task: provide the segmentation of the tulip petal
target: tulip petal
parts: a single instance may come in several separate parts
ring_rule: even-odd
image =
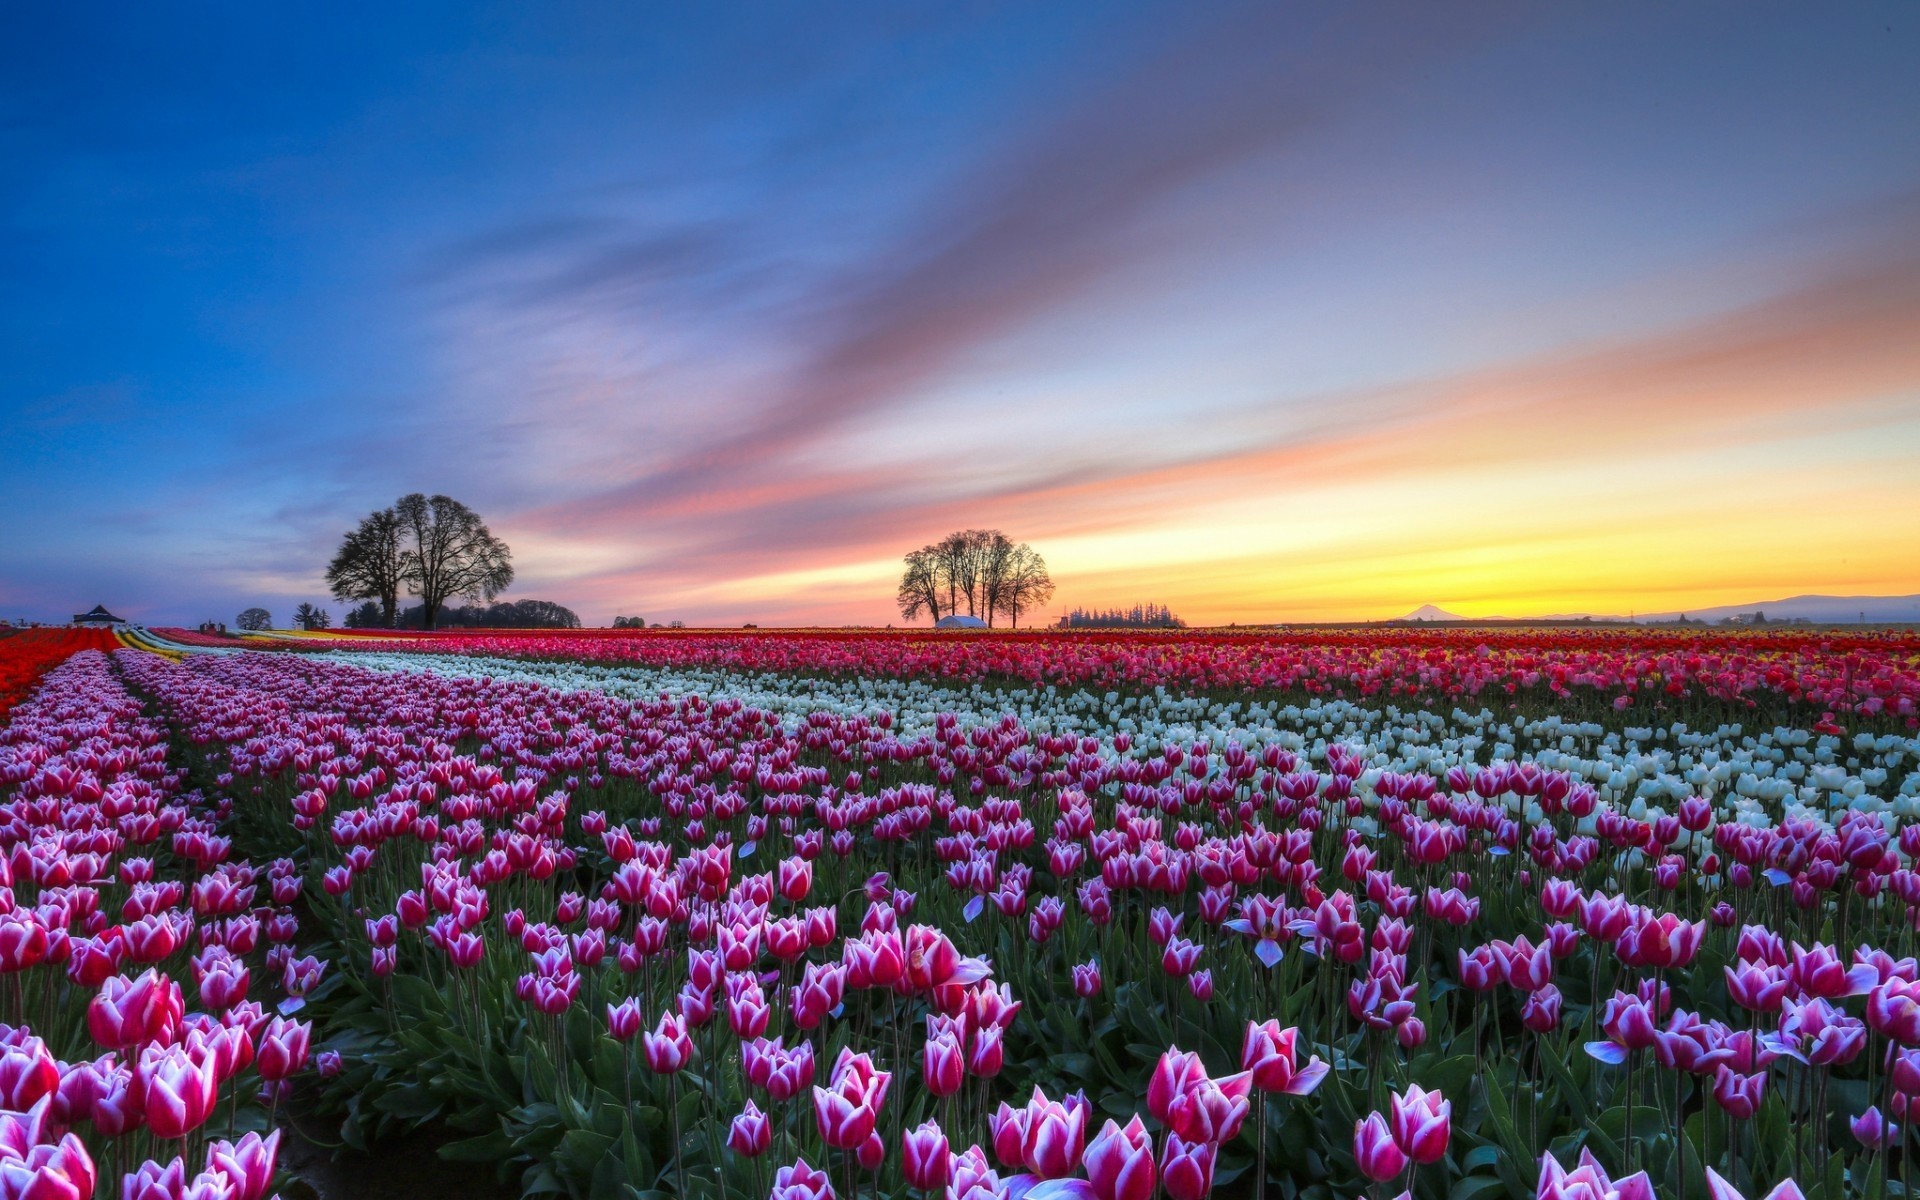
[[[1096,1200],[1096,1194],[1090,1181],[1078,1178],[1060,1178],[1037,1183],[1025,1193],[1026,1200]]]
[[[1297,1096],[1306,1096],[1316,1089],[1330,1073],[1331,1065],[1315,1056],[1307,1066],[1298,1072],[1283,1091],[1287,1094]]]
[[[1591,1041],[1585,1044],[1586,1052],[1595,1059],[1611,1065],[1621,1065],[1627,1061],[1627,1050],[1613,1041],[1602,1041]]]

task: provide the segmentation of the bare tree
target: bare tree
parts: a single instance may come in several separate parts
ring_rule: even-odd
[[[936,624],[941,616],[941,597],[942,583],[940,551],[938,546],[930,545],[905,555],[906,566],[897,593],[897,602],[904,619],[915,620],[925,611]]]
[[[975,529],[956,532],[905,556],[905,567],[895,599],[904,617],[912,621],[927,612],[937,623],[943,615],[958,614],[963,601],[967,612],[992,626],[997,616],[1009,616],[1016,626],[1019,615],[1047,602],[1054,590],[1043,559],[1026,543],[1015,543],[999,530]]]
[[[251,607],[238,614],[235,624],[237,628],[247,631],[264,631],[272,628],[272,619],[268,610],[260,607]]]
[[[940,585],[947,594],[947,614],[958,614],[961,597],[965,598],[969,615],[975,615],[974,575],[975,570],[969,533],[963,531],[950,534],[932,548],[936,557],[936,568]]]
[[[441,608],[452,597],[492,600],[511,583],[514,575],[509,547],[492,533],[474,510],[444,495],[425,496],[415,492],[400,499],[395,508],[408,558],[406,578],[411,590],[422,599],[423,628],[432,629]]]
[[[1025,542],[1011,548],[999,575],[996,607],[1010,615],[1012,626],[1017,629],[1020,613],[1044,606],[1052,597],[1054,590],[1044,559]]]
[[[996,610],[1006,610],[1010,573],[1014,567],[1018,547],[999,530],[973,531],[975,559],[978,563],[977,584],[981,597],[980,608],[989,627],[993,627]]]
[[[344,603],[355,600],[377,601],[380,606],[380,624],[391,628],[395,624],[399,595],[406,581],[412,554],[403,546],[401,521],[394,508],[372,512],[344,537],[342,544],[327,570],[327,579],[333,598]]]

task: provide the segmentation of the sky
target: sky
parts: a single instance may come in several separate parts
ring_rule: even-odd
[[[95,604],[161,626],[325,604],[324,566],[346,528],[406,492],[448,493],[475,508],[514,550],[514,597],[564,602],[592,626],[624,614],[696,624],[886,624],[903,553],[961,527],[996,527],[1044,554],[1058,588],[1052,609],[1164,602],[1192,624],[1392,618],[1429,601],[1466,616],[1669,610],[1815,593],[1920,593],[1920,10],[1909,4],[1110,3],[551,5],[546,4],[10,6],[0,28],[0,616],[58,620]]]

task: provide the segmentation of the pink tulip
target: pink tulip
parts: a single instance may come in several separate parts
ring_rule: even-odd
[[[1428,1164],[1438,1161],[1445,1156],[1451,1136],[1451,1105],[1437,1090],[1429,1092],[1414,1084],[1403,1094],[1391,1098],[1391,1129],[1395,1142],[1415,1163]]]
[[[0,1195],[10,1200],[92,1200],[96,1185],[96,1169],[83,1142],[72,1133],[66,1133],[56,1142],[38,1142],[30,1145],[18,1144],[11,1138],[0,1139]]]
[[[141,1052],[135,1068],[135,1083],[148,1127],[155,1137],[166,1140],[179,1139],[204,1124],[211,1114],[217,1095],[217,1081],[214,1061],[208,1056],[197,1061],[181,1046],[149,1046]]]
[[[644,1058],[649,1070],[656,1074],[674,1074],[686,1067],[692,1056],[692,1046],[685,1021],[677,1014],[663,1012],[655,1029],[642,1035]]]
[[[308,1023],[275,1018],[268,1025],[259,1043],[255,1065],[262,1078],[271,1081],[285,1080],[306,1067],[309,1056],[311,1027]]]
[[[266,1194],[274,1176],[281,1131],[276,1130],[263,1140],[258,1133],[248,1132],[236,1142],[216,1141],[208,1149],[208,1165],[210,1170],[226,1177],[234,1188],[231,1200],[261,1200]]]
[[[936,1122],[930,1120],[904,1133],[902,1149],[903,1174],[908,1185],[924,1192],[945,1188],[952,1177],[952,1158],[948,1140]]]
[[[1085,1150],[1083,1162],[1088,1180],[1098,1200],[1150,1200],[1155,1191],[1157,1178],[1152,1137],[1136,1114],[1124,1128],[1109,1119]]]
[[[771,1122],[752,1101],[748,1100],[742,1112],[734,1117],[730,1125],[727,1146],[742,1157],[753,1158],[765,1153],[771,1146]]]
[[[1706,1170],[1709,1200],[1745,1200],[1742,1194],[1709,1166]],[[1804,1194],[1795,1181],[1790,1178],[1781,1181],[1765,1195],[1764,1200],[1805,1200]]]
[[[964,1080],[965,1063],[961,1047],[953,1032],[943,1031],[929,1035],[925,1045],[923,1059],[923,1081],[927,1091],[938,1098],[958,1092]]]
[[[1396,1142],[1385,1118],[1379,1112],[1374,1112],[1356,1124],[1353,1146],[1354,1159],[1363,1175],[1376,1182],[1386,1182],[1398,1177],[1407,1168],[1408,1156]]]
[[[1610,1178],[1588,1149],[1583,1148],[1578,1166],[1570,1173],[1550,1154],[1542,1155],[1541,1172],[1536,1191],[1537,1200],[1656,1200],[1649,1177],[1644,1170],[1617,1182]]]
[[[1330,1067],[1315,1055],[1304,1069],[1298,1068],[1296,1047],[1298,1032],[1295,1028],[1281,1029],[1276,1019],[1263,1023],[1249,1022],[1243,1043],[1242,1066],[1250,1075],[1253,1086],[1266,1092],[1304,1096],[1310,1094],[1328,1075]]]
[[[1064,1178],[1078,1170],[1082,1158],[1088,1109],[1083,1099],[1064,1103],[1049,1100],[1036,1086],[1026,1110],[1022,1158],[1027,1169],[1041,1180]]]
[[[644,1026],[644,1018],[638,999],[628,998],[617,1004],[608,1004],[607,1016],[609,1034],[616,1042],[629,1043],[640,1034]]]
[[[1174,1133],[1168,1133],[1160,1167],[1161,1180],[1171,1200],[1203,1200],[1212,1189],[1217,1146],[1211,1142],[1188,1143]]]
[[[827,1174],[811,1167],[800,1157],[790,1166],[780,1168],[776,1173],[769,1200],[834,1200],[834,1192]]]

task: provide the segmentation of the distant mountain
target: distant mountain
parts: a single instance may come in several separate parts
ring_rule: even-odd
[[[1467,621],[1471,619],[1446,611],[1430,603],[1425,604],[1403,617],[1396,619],[1400,621],[1455,622]]]
[[[1675,621],[1683,615],[1693,622],[1714,623],[1759,612],[1769,621],[1802,620],[1820,624],[1878,623],[1920,623],[1920,595],[1894,596],[1836,596],[1809,594],[1774,600],[1663,612],[1633,614],[1555,613],[1516,620],[1545,622],[1650,623]],[[1467,618],[1430,604],[1425,604],[1397,621],[1404,622],[1497,622],[1517,619],[1498,617]]]
[[[1835,596],[1808,594],[1773,600],[1689,610],[1684,613],[1690,620],[1716,621],[1757,611],[1764,613],[1768,620],[1802,619],[1818,623],[1856,623],[1864,620],[1869,623],[1920,622],[1920,595],[1892,596]],[[1683,613],[1676,611],[1656,614],[1637,614],[1635,619],[1640,622],[1676,620]]]

